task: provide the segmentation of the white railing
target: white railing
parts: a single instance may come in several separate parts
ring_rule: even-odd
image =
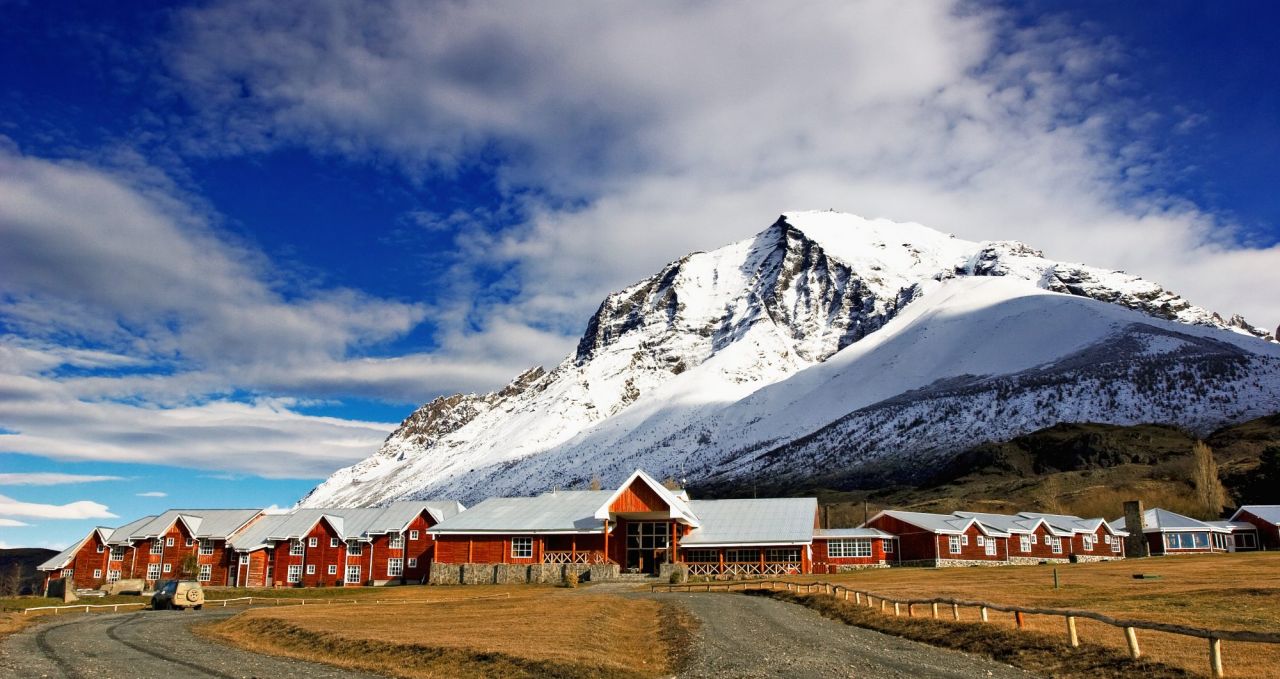
[[[547,564],[602,564],[607,562],[603,553],[598,551],[544,551],[542,563]]]
[[[701,563],[686,563],[689,575],[702,576],[751,576],[800,574],[802,571],[800,562],[766,562],[762,565],[758,562],[729,562],[722,564],[711,562]]]

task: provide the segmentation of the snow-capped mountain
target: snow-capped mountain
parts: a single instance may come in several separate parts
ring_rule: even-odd
[[[584,483],[595,474],[612,483],[637,467],[705,483],[755,475],[835,478],[869,474],[897,478],[925,477],[941,458],[979,442],[1013,437],[1061,421],[1168,422],[1201,430],[1280,411],[1280,344],[1237,316],[1227,320],[1135,275],[1054,261],[1020,242],[970,242],[921,226],[827,212],[788,213],[751,239],[676,260],[654,276],[607,297],[588,324],[575,352],[552,370],[530,369],[498,392],[440,397],[412,413],[374,456],[336,473],[303,499],[302,505],[369,505],[406,497],[447,496],[467,501]]]

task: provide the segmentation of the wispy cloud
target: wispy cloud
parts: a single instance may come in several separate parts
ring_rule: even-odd
[[[23,527],[31,525],[17,520],[4,518],[0,518],[0,527]]]
[[[124,477],[107,475],[83,475],[59,473],[0,473],[0,486],[44,486],[124,480]]]
[[[0,496],[0,517],[11,517],[15,516],[35,518],[71,520],[75,519],[118,518],[115,514],[110,513],[107,506],[93,501],[79,501],[61,505],[21,502],[5,496]]]
[[[138,493],[136,497],[157,498],[164,498],[168,496],[168,494],[164,492],[156,491],[151,491],[149,492]]]

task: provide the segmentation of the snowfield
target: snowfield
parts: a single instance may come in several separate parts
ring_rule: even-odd
[[[494,394],[444,396],[414,412],[371,458],[337,472],[301,501],[304,506],[373,505],[401,498],[448,497],[468,501],[584,484],[598,473],[606,484],[617,482],[636,467],[702,484],[743,478],[922,479],[948,456],[983,441],[1006,439],[1063,421],[1168,422],[1203,431],[1280,410],[1280,344],[1239,317],[1226,320],[1155,284],[1129,274],[1052,261],[1020,242],[968,242],[917,224],[900,224],[830,212],[788,213],[757,236],[711,252],[690,254],[645,280],[608,297],[590,321],[575,353],[549,372],[534,368]]]

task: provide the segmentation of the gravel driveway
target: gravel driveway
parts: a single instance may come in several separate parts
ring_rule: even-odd
[[[696,653],[683,677],[857,677],[861,679],[953,679],[964,678],[1031,679],[1030,673],[990,660],[899,638],[829,620],[808,608],[763,597],[750,597],[737,594],[678,594],[645,594],[661,601],[677,601],[686,606],[701,622]]]
[[[327,666],[237,650],[208,641],[192,633],[190,627],[193,622],[226,619],[244,608],[199,611],[144,611],[125,614],[89,614],[41,624],[5,639],[0,644],[0,676],[18,678],[64,677],[73,678],[138,678],[217,677],[225,679],[248,677],[306,677],[318,679],[360,678],[373,676]]]

